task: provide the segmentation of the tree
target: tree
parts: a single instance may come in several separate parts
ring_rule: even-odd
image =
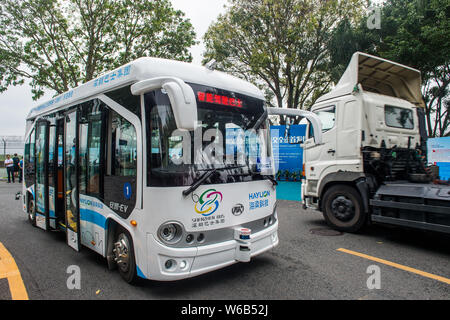
[[[292,108],[309,108],[317,98],[328,90],[331,82],[327,67],[329,62],[327,46],[332,30],[345,15],[352,19],[358,16],[362,6],[362,0],[329,0],[325,1],[317,0],[229,0],[230,4],[225,14],[219,16],[218,20],[209,29],[204,37],[206,48],[205,61],[214,59],[218,62],[217,68],[231,73],[255,84],[265,91],[267,102],[272,106]]]
[[[193,28],[190,22],[181,11],[174,10],[168,0],[149,1],[144,0],[0,0],[0,93],[12,85],[23,84],[25,79],[30,79],[34,99],[38,99],[44,93],[44,89],[50,89],[59,94],[90,80],[106,71],[143,56],[150,56],[188,61],[193,60],[188,49],[196,43]]]
[[[381,7],[381,28],[371,30],[367,28],[367,15],[357,26],[348,21],[342,21],[333,34],[329,49],[335,66],[335,79],[339,77],[339,71],[343,72],[354,51],[363,51],[419,69],[422,73],[422,93],[426,106],[425,110],[427,126],[429,137],[450,135],[450,95],[450,3],[446,0],[388,0]],[[343,42],[350,50],[344,51],[341,47]]]

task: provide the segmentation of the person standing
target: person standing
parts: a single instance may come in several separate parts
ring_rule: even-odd
[[[16,179],[18,176],[19,168],[19,164],[20,160],[18,156],[17,157],[17,153],[15,153],[13,159],[12,157],[14,168],[14,174]]]
[[[12,159],[11,159],[9,154],[7,155],[6,156],[6,160],[5,158],[4,164],[6,168],[8,176],[8,183],[11,183],[11,178],[12,176],[12,181],[14,184],[14,163]]]
[[[22,183],[23,177],[23,156],[22,156],[19,162],[19,183]]]

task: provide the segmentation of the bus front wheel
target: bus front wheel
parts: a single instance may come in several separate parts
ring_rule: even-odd
[[[117,227],[114,242],[114,247],[113,251],[114,255],[114,259],[117,265],[119,272],[121,276],[127,283],[134,284],[138,281],[137,271],[134,252],[134,248],[131,236],[126,230],[120,227]]]
[[[337,230],[347,232],[357,232],[364,226],[366,219],[366,215],[363,209],[363,205],[361,197],[356,189],[347,185],[336,185],[329,188],[325,193],[323,197],[322,209],[324,217],[328,225]]]

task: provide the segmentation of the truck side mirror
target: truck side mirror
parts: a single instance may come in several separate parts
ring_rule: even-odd
[[[198,119],[197,114],[197,107],[195,95],[193,89],[182,80],[175,77],[159,77],[145,80],[136,83],[131,86],[131,91],[133,95],[140,95],[153,90],[161,88],[165,90],[169,97],[176,123],[178,128],[190,131],[194,130],[196,123]]]
[[[307,148],[307,147],[315,145],[315,142],[313,137],[309,138],[302,142],[301,145],[302,148]]]

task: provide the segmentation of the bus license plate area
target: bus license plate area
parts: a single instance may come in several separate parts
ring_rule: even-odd
[[[234,229],[234,239],[237,241],[235,257],[236,260],[242,262],[249,262],[251,258],[251,230],[252,229],[239,227]]]

